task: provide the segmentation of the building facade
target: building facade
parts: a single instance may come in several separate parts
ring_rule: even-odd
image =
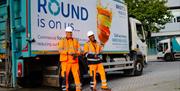
[[[165,28],[160,30],[160,32],[156,33],[152,33],[151,38],[151,43],[149,43],[149,49],[148,54],[153,55],[155,55],[157,52],[156,48],[157,42],[163,39],[165,39],[175,36],[180,36],[180,0],[168,0],[167,4],[166,4],[169,8],[169,12],[170,10],[173,16],[172,20],[168,23],[165,25]]]

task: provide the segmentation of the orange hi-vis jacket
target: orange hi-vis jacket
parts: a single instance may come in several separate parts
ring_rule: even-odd
[[[93,42],[89,41],[85,43],[84,48],[84,53],[87,54],[99,54],[101,50],[101,47],[99,43],[97,42]],[[87,57],[87,59],[90,64],[93,63],[98,63],[101,62],[99,60],[95,58],[96,59],[88,59]],[[98,62],[98,61],[99,61],[99,62]]]
[[[63,62],[73,63],[77,63],[78,62],[78,58],[74,59],[73,56],[73,54],[80,55],[80,45],[77,39],[73,38],[69,39],[65,38],[63,38],[59,40],[58,45],[60,56],[60,60],[61,62],[65,61]]]

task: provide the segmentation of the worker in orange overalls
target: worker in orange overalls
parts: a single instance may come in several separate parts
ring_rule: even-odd
[[[89,39],[89,41],[85,43],[84,48],[84,54],[87,59],[89,65],[90,75],[90,86],[92,91],[96,91],[96,83],[97,85],[96,78],[96,73],[98,72],[100,74],[101,80],[101,85],[102,83],[101,89],[105,91],[112,91],[110,90],[112,89],[108,88],[107,83],[105,72],[103,65],[101,62],[102,57],[100,57],[100,52],[102,47],[95,39],[94,33],[92,31],[88,31],[87,35]]]
[[[70,71],[72,72],[74,79],[76,87],[76,91],[81,91],[81,86],[79,74],[79,68],[78,59],[78,55],[80,55],[80,45],[77,39],[73,38],[72,35],[72,31],[73,31],[72,27],[68,27],[65,29],[66,33],[66,37],[60,39],[59,43],[58,41],[58,46],[60,55],[61,71],[60,73],[62,78],[62,90],[64,91],[68,91],[69,86],[68,82],[68,78]]]

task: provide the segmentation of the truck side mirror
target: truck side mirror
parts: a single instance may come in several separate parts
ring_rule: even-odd
[[[142,42],[145,42],[145,39],[141,39]]]
[[[142,42],[145,42],[145,39],[141,39]]]
[[[147,36],[147,38],[150,38],[151,37],[151,33],[152,32],[148,31]]]

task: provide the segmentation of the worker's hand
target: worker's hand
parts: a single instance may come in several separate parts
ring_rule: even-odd
[[[102,55],[101,54],[97,54],[96,53],[95,58],[100,59],[102,59]]]
[[[72,54],[74,60],[79,56],[76,54]]]
[[[98,59],[99,57],[97,53],[96,55],[95,53],[94,58]]]

